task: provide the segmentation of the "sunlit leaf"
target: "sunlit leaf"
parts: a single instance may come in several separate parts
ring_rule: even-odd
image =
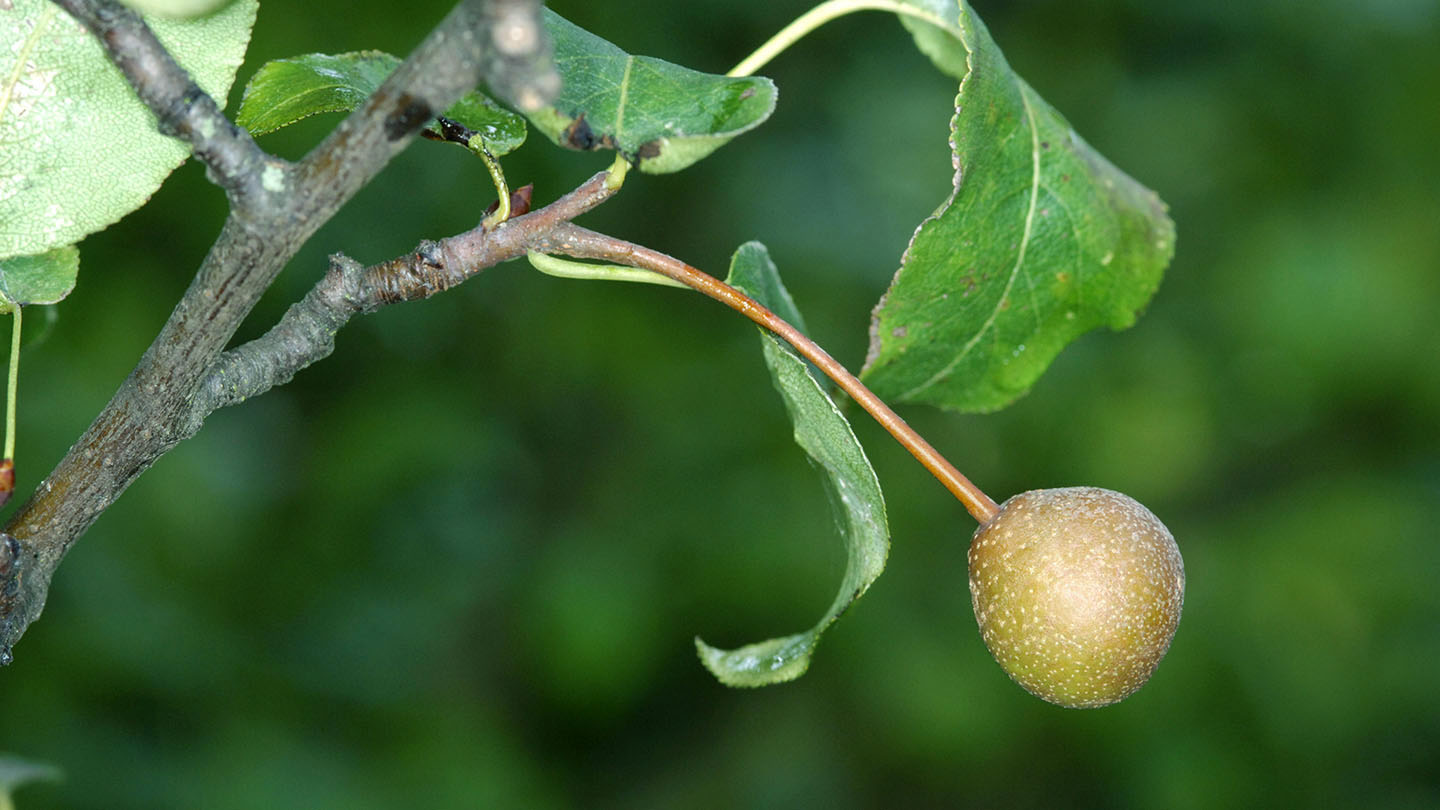
[[[54,304],[67,296],[74,289],[78,268],[79,250],[71,244],[34,256],[16,256],[0,260],[0,315],[11,312],[14,306],[33,304]]]
[[[792,680],[805,672],[821,634],[858,598],[883,571],[889,547],[889,533],[883,497],[877,479],[847,420],[808,370],[807,364],[789,347],[769,333],[762,331],[763,355],[794,424],[794,438],[821,471],[847,551],[847,566],[838,594],[825,615],[810,630],[729,650],[716,649],[697,638],[696,645],[704,665],[723,683],[733,686],[761,686]],[[804,325],[763,245],[752,242],[740,247],[733,259],[728,280],[801,329]]]
[[[559,98],[529,116],[533,124],[556,144],[578,150],[616,149],[648,173],[677,172],[700,160],[736,136],[755,127],[768,118],[777,102],[774,84],[764,77],[735,78],[698,72],[651,57],[632,56],[611,43],[585,31],[546,9],[544,22],[554,47],[555,61],[563,82]]]
[[[154,118],[105,55],[97,41],[55,5],[45,0],[14,0],[0,8],[0,178],[0,257],[41,254],[107,226],[144,203],[190,152],[188,144],[159,133]],[[193,19],[146,18],[158,37],[206,92],[223,103],[241,62],[255,18],[257,0],[236,0],[214,15]]]
[[[400,58],[378,51],[362,51],[334,55],[311,54],[267,62],[246,85],[236,121],[256,135],[266,134],[315,114],[351,111],[361,106],[401,63]],[[501,107],[483,94],[473,91],[464,96],[443,115],[482,135],[490,152],[498,156],[517,149],[526,138],[526,124],[522,117]],[[428,128],[439,133],[432,121]]]
[[[873,315],[871,348],[862,377],[878,394],[900,401],[923,402],[970,412],[1001,408],[1028,390],[1064,346],[1091,328],[1128,328],[1154,293],[1175,247],[1174,227],[1158,197],[1122,172],[1086,144],[1060,115],[1011,69],[969,5],[953,0],[904,0],[931,21],[901,16],[920,48],[943,70],[961,79],[952,126],[954,194],[917,229],[892,285]]]

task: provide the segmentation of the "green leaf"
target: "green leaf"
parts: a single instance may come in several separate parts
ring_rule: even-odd
[[[0,260],[0,314],[10,314],[15,306],[33,304],[53,304],[65,298],[74,288],[78,271],[79,251],[75,245],[61,247],[36,256],[16,256]]]
[[[722,682],[731,686],[761,686],[792,680],[804,673],[821,634],[870,586],[883,570],[889,547],[889,533],[883,496],[877,478],[847,420],[811,374],[806,363],[784,343],[762,329],[764,357],[793,422],[795,439],[821,471],[847,551],[847,567],[837,596],[821,620],[807,631],[730,650],[715,649],[697,638],[696,645],[703,664]],[[753,241],[742,246],[734,256],[727,281],[751,295],[798,328],[804,325],[764,246]]]
[[[59,769],[51,765],[33,762],[0,753],[0,808],[13,807],[10,796],[15,789],[30,783],[43,781],[54,782],[61,780],[61,773]]]
[[[1130,326],[1156,290],[1175,247],[1174,227],[1158,197],[1119,170],[1082,140],[1059,113],[1012,71],[968,4],[949,0],[904,0],[935,22],[902,17],[920,47],[942,70],[962,78],[950,130],[954,157],[953,194],[915,233],[890,288],[873,315],[871,348],[862,377],[878,394],[898,401],[923,402],[968,412],[1001,408],[1028,390],[1064,346],[1083,333],[1102,325],[1117,330]]]
[[[310,54],[265,63],[246,85],[236,121],[255,135],[266,134],[315,114],[352,111],[362,105],[402,62],[398,57],[378,51],[362,51],[334,55]],[[472,90],[443,115],[483,135],[490,152],[497,156],[509,153],[520,146],[526,138],[526,125],[522,117],[501,107],[483,94]],[[427,127],[439,134],[433,122]]]
[[[768,118],[777,102],[774,84],[764,77],[733,78],[694,71],[655,58],[629,55],[616,46],[576,26],[546,8],[545,23],[554,48],[555,61],[563,81],[559,97],[548,106],[529,114],[531,122],[552,141],[564,147],[581,150],[616,149],[645,172],[658,174],[678,171],[700,160],[736,136],[755,127]]]
[[[0,14],[0,104],[0,256],[35,255],[76,242],[141,206],[190,152],[188,144],[159,133],[154,118],[105,55],[97,41],[59,8],[46,0],[12,0]],[[206,92],[223,102],[241,62],[255,18],[257,0],[237,0],[214,15],[190,20],[146,18],[156,35]]]

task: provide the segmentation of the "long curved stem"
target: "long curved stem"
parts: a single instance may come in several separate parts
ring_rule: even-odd
[[[18,374],[18,366],[20,357],[22,305],[15,304],[13,313],[12,336],[6,402],[5,435],[2,459],[14,459]]]
[[[915,6],[892,0],[827,0],[799,17],[779,31],[753,53],[729,71],[727,75],[734,77],[751,75],[796,42],[822,25],[847,14],[863,10],[889,11],[899,15],[912,17],[943,26],[944,21]]]
[[[15,477],[14,454],[15,444],[18,371],[21,337],[21,318],[22,306],[14,302],[12,312],[14,317],[11,345],[11,351],[8,374],[8,386],[6,399],[5,432],[3,454],[0,458],[0,506],[6,505],[14,493]],[[6,664],[4,645],[0,642],[0,665]]]
[[[554,229],[539,248],[547,252],[558,252],[579,258],[600,259],[653,271],[679,282],[734,309],[791,344],[801,355],[814,364],[874,418],[962,503],[972,516],[982,525],[988,523],[999,511],[998,505],[955,467],[876,395],[817,344],[787,322],[743,292],[677,259],[645,247],[566,223]]]

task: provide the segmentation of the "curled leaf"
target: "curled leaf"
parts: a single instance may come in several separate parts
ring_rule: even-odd
[[[781,341],[762,329],[764,358],[793,422],[795,439],[821,472],[847,552],[847,565],[839,591],[823,618],[806,631],[729,650],[717,649],[696,638],[696,646],[703,664],[722,682],[731,686],[761,686],[792,680],[805,672],[821,635],[882,573],[890,545],[885,505],[877,477],[849,424],[802,359]],[[743,290],[799,329],[804,325],[764,246],[754,242],[742,246],[733,257],[728,282]]]

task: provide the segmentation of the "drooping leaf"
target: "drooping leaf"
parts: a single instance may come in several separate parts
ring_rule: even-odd
[[[875,310],[863,379],[881,396],[969,411],[999,409],[1027,391],[1063,347],[1084,332],[1102,326],[1118,330],[1130,326],[1155,291],[1175,246],[1174,226],[1157,196],[1119,170],[1082,140],[1067,122],[1009,67],[980,20],[963,0],[903,0],[926,19],[901,16],[919,46],[941,69],[962,79],[950,128],[954,162],[953,195],[917,229],[891,287]]]
[[[311,54],[272,61],[262,66],[246,85],[236,121],[256,135],[266,134],[315,114],[352,111],[362,105],[402,62],[398,57],[377,50],[335,54]],[[473,90],[461,98],[443,115],[482,135],[490,152],[497,156],[511,152],[525,142],[526,120]],[[439,134],[433,122],[427,127]]]
[[[877,478],[847,420],[809,371],[806,363],[783,342],[762,330],[763,355],[794,424],[795,439],[822,474],[847,551],[847,567],[837,597],[817,624],[803,632],[728,650],[717,649],[696,638],[696,643],[702,662],[720,681],[731,686],[761,686],[792,680],[805,672],[820,636],[871,585],[884,568],[889,546],[889,533],[883,496]],[[734,255],[728,280],[799,328],[804,325],[764,246],[754,242],[742,246]]]
[[[72,244],[33,256],[15,256],[0,260],[0,314],[8,314],[16,306],[32,304],[54,304],[67,296],[74,289],[78,268],[78,248]]]
[[[529,114],[531,122],[552,141],[564,147],[581,150],[616,149],[645,172],[658,174],[678,171],[700,160],[736,136],[755,127],[768,118],[776,103],[776,89],[771,81],[762,77],[735,78],[698,72],[651,57],[632,56],[611,43],[584,30],[546,9],[545,24],[553,45],[556,65],[563,79],[560,94],[550,105]]]
[[[187,143],[158,133],[155,120],[105,55],[97,41],[57,6],[45,0],[11,0],[0,9],[0,129],[0,257],[32,255],[75,242],[141,206],[190,152]],[[237,0],[211,16],[185,20],[146,17],[155,34],[206,92],[223,103],[243,56],[255,18],[257,0]]]

